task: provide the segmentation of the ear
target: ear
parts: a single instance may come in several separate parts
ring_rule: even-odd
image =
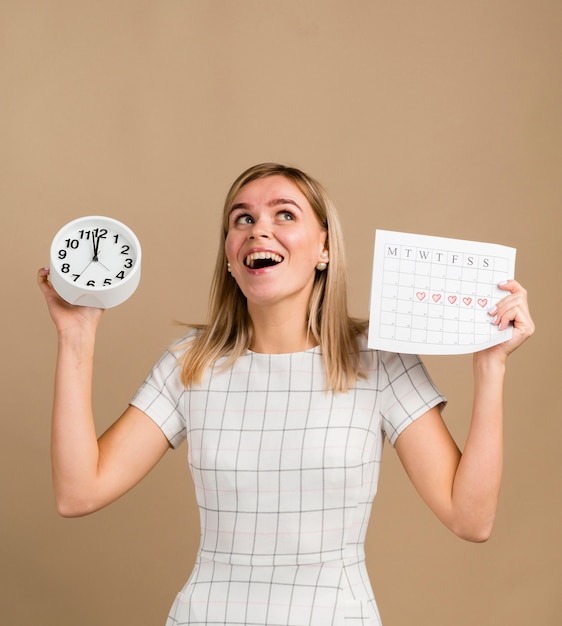
[[[323,247],[321,253],[321,257],[320,261],[325,262],[325,261],[329,261],[329,235],[328,230],[325,230],[323,239],[322,243]]]

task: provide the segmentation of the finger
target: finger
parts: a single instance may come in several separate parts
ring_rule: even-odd
[[[509,279],[511,280],[506,280],[501,282],[497,285],[500,289],[514,293],[519,292],[525,292],[525,290],[519,282],[514,279]]]
[[[506,309],[513,306],[513,302],[520,302],[523,306],[527,307],[527,291],[523,288],[521,284],[514,280],[509,280],[498,284],[498,287],[503,290],[511,292],[496,303],[488,312],[492,316],[501,317]]]
[[[522,294],[510,293],[510,295],[506,296],[499,301],[489,310],[489,314],[495,318],[498,323],[500,319],[506,315],[506,313],[516,307],[525,305],[525,300]]]
[[[499,330],[503,330],[511,324],[525,335],[530,335],[534,330],[534,325],[525,301],[518,298],[510,301],[509,304],[501,309],[496,316],[494,323],[498,325]]]
[[[518,309],[517,304],[505,311],[499,316],[497,316],[497,321],[498,329],[501,331],[505,330],[511,323],[514,323],[518,316]]]
[[[502,305],[505,302],[510,300],[510,296],[522,296],[525,300],[527,296],[527,291],[523,288],[521,284],[514,280],[509,280],[498,284],[498,288],[505,291],[509,292],[509,295],[504,296],[497,304],[498,307]]]
[[[37,275],[37,281],[38,285],[42,288],[46,285],[48,284],[49,280],[48,280],[50,273],[50,269],[47,267],[43,267],[38,270]]]
[[[58,297],[58,294],[55,290],[49,278],[50,274],[50,270],[47,266],[38,270],[37,277],[37,282],[39,287],[45,298],[49,299],[53,295]]]

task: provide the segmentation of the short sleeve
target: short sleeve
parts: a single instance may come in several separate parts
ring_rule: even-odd
[[[138,408],[150,417],[161,429],[173,447],[178,447],[186,437],[186,421],[183,411],[185,388],[182,383],[180,374],[181,368],[176,351],[167,350],[155,365],[129,404]]]
[[[380,409],[383,430],[392,446],[405,428],[430,409],[437,405],[445,406],[446,398],[438,391],[420,358],[416,355],[392,353],[380,351],[379,356],[379,367],[381,399]]]

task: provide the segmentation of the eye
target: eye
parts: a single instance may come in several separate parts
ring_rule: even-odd
[[[282,221],[293,221],[295,218],[294,214],[291,211],[285,210],[278,212],[278,215]]]
[[[248,214],[240,214],[242,215],[235,216],[234,221],[235,224],[245,225],[246,224],[253,224],[254,222],[253,218]]]

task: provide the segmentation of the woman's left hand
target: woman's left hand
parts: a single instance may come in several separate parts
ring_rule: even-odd
[[[498,285],[500,289],[511,292],[496,304],[489,312],[492,317],[492,323],[496,325],[499,330],[505,330],[511,323],[513,326],[513,331],[511,339],[489,349],[483,352],[500,352],[505,358],[509,355],[534,333],[535,326],[529,311],[527,296],[527,292],[516,280],[509,280]]]

